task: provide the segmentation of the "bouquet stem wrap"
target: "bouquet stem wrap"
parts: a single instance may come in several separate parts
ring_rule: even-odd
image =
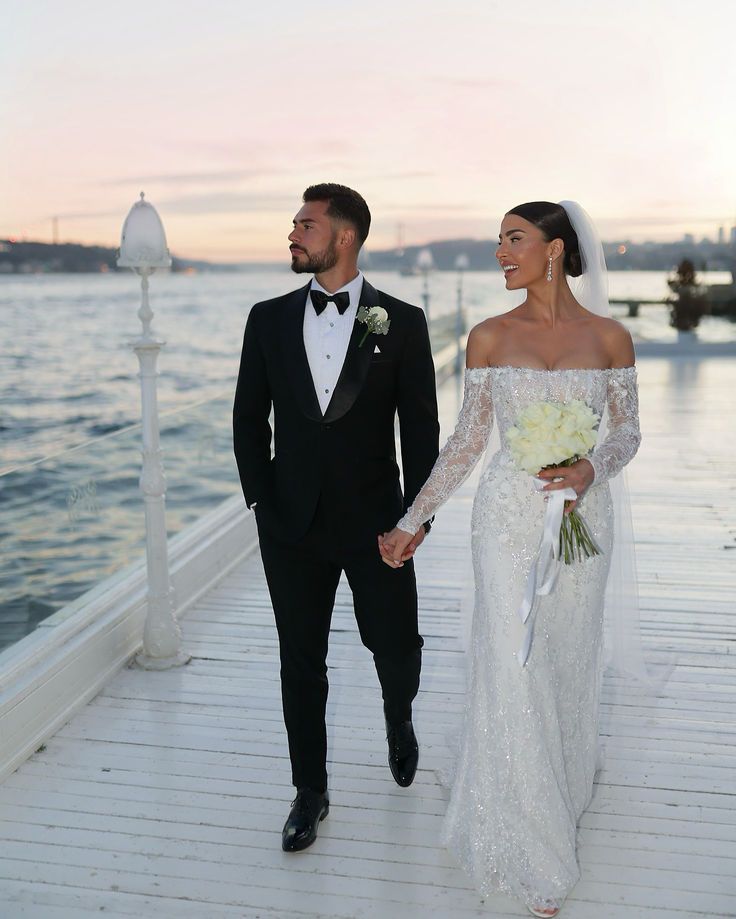
[[[553,591],[559,572],[560,537],[566,500],[577,500],[577,494],[571,487],[549,491],[543,526],[543,533],[539,548],[528,575],[522,600],[519,609],[519,615],[526,628],[522,645],[517,656],[522,667],[526,664],[532,646],[537,597],[548,595]],[[548,482],[535,476],[532,482],[540,492]]]

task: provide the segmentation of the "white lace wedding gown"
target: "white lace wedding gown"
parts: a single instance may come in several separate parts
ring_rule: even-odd
[[[640,441],[635,368],[592,370],[537,370],[510,366],[466,370],[464,398],[456,429],[443,448],[429,478],[398,527],[413,534],[433,514],[469,474],[486,447],[495,417],[502,445],[481,474],[472,512],[472,548],[475,582],[475,600],[465,721],[454,770],[443,838],[483,895],[500,889],[529,905],[560,904],[579,878],[576,850],[576,824],[591,797],[597,757],[599,692],[602,666],[603,602],[613,536],[613,511],[608,483],[636,453]],[[596,479],[577,506],[603,554],[561,568],[554,592],[538,601],[532,648],[524,668],[517,658],[525,630],[517,613],[526,579],[540,542],[545,505],[530,476],[517,468],[506,446],[505,435],[525,406],[539,400],[565,401],[582,399],[600,414],[608,406],[608,433],[590,456]]]

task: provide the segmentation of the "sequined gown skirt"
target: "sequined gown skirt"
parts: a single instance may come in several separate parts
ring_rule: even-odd
[[[481,478],[473,509],[472,536],[475,594],[465,720],[444,829],[444,840],[483,894],[501,890],[531,905],[564,898],[579,878],[576,850],[576,825],[591,796],[597,756],[603,625],[603,600],[613,535],[612,507],[608,485],[590,489],[578,506],[603,554],[562,568],[553,594],[539,600],[532,650],[525,668],[516,659],[524,633],[517,613],[527,574],[539,544],[545,505],[528,475],[517,470],[508,454],[501,452],[493,458]]]

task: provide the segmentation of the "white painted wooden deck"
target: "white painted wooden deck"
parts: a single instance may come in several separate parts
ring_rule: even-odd
[[[330,657],[331,811],[312,849],[291,857],[280,852],[280,831],[292,794],[281,718],[275,633],[259,557],[251,556],[209,593],[184,622],[185,645],[195,656],[189,667],[163,673],[127,670],[0,787],[0,916],[4,919],[83,919],[88,916],[208,917],[499,917],[529,915],[516,903],[501,896],[482,901],[437,841],[446,799],[433,770],[440,760],[445,728],[462,703],[462,680],[458,666],[459,604],[466,568],[461,552],[473,489],[471,482],[442,513],[418,560],[422,629],[426,642],[422,688],[414,715],[423,755],[416,783],[406,791],[394,785],[387,767],[379,691],[370,656],[357,639],[348,590],[341,585],[333,626]],[[655,917],[736,916],[736,692],[733,657],[736,646],[736,360],[647,358],[639,361],[644,445],[630,472],[639,547],[639,568],[645,635],[656,656],[675,649],[680,658],[664,699],[647,702],[607,680],[604,693],[605,715],[616,714],[615,741],[578,835],[582,877],[561,914],[570,919]],[[452,380],[442,390],[443,415],[449,423],[457,408]]]

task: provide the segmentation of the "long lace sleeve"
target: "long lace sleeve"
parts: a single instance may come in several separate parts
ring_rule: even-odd
[[[490,370],[486,368],[470,368],[465,371],[464,396],[456,427],[440,452],[431,472],[412,505],[396,526],[404,531],[414,534],[424,522],[430,519],[437,510],[467,478],[485,449],[491,432],[493,421],[493,412],[490,385]]]
[[[612,369],[609,376],[607,396],[608,416],[608,429],[604,441],[597,446],[589,458],[595,472],[594,485],[602,484],[618,474],[631,460],[638,450],[641,440],[638,411],[638,395],[636,371],[635,367]]]

